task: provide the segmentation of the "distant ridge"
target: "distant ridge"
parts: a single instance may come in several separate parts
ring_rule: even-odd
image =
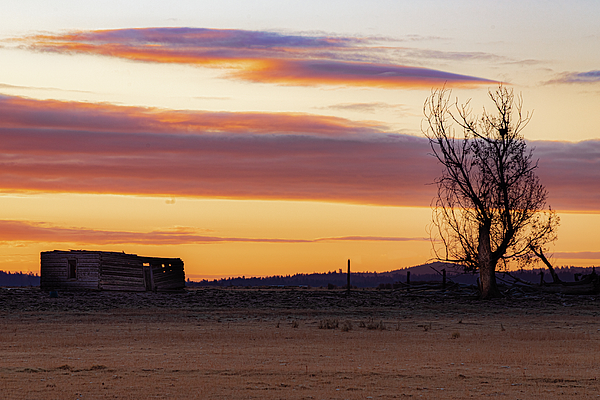
[[[436,274],[442,270],[442,269],[446,269],[448,274],[462,274],[461,267],[454,264],[436,261],[436,262],[427,263],[415,266],[408,267],[395,270],[387,272],[378,273],[379,277],[380,276],[388,274],[393,275],[398,275],[398,274],[406,276],[406,272],[410,271],[412,276],[423,275]]]
[[[461,268],[453,264],[440,262],[432,262],[411,267],[379,273],[375,272],[352,272],[351,277],[351,285],[358,288],[377,287],[381,285],[391,284],[399,282],[406,282],[407,272],[411,272],[411,282],[424,281],[442,281],[442,269],[446,269],[447,279],[452,282],[475,285],[477,280],[476,274],[462,272]],[[196,282],[187,280],[186,286],[256,286],[300,286],[323,287],[341,287],[346,285],[347,279],[345,271],[340,270],[324,273],[301,274],[287,275],[279,275],[264,277],[248,277],[226,278],[210,280],[203,280]],[[548,283],[550,278],[546,268],[538,268],[530,270],[514,271],[510,273],[523,280],[539,284],[541,271],[545,272],[545,279]],[[574,281],[574,273],[585,274],[591,273],[593,267],[559,267],[554,269],[564,282]],[[497,277],[502,283],[503,273],[498,271]]]
[[[371,272],[357,272],[351,274],[351,285],[357,287],[377,287],[382,284],[401,282],[406,282],[407,272],[411,272],[411,282],[424,281],[442,281],[441,270],[446,269],[448,279],[454,282],[466,284],[476,284],[477,275],[463,272],[453,264],[438,262],[433,262],[381,273]],[[282,276],[254,277],[247,278],[243,277],[195,281],[187,281],[185,285],[189,287],[200,286],[299,286],[326,287],[330,286],[341,287],[346,284],[346,273],[338,271],[323,273],[299,274]],[[0,286],[8,287],[39,286],[41,277],[32,273],[12,272],[0,271]],[[591,273],[594,267],[556,267],[555,270],[560,279],[566,282],[573,282],[575,274],[585,275]],[[545,281],[550,283],[551,279],[546,268],[534,268],[536,269],[510,272],[520,279],[534,283],[539,283],[541,279],[540,272],[544,272]],[[503,276],[502,272],[498,272],[497,277],[501,283]]]
[[[40,286],[40,277],[32,273],[14,272],[8,272],[0,271],[0,286],[18,287],[27,286]]]

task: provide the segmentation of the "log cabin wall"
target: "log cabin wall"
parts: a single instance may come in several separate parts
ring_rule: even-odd
[[[96,252],[64,251],[53,251],[51,252],[42,252],[40,257],[41,259],[41,265],[40,269],[41,275],[40,285],[42,290],[65,289],[69,290],[90,289],[99,289],[99,281],[100,255]]]
[[[178,258],[141,257],[134,254],[129,254],[114,252],[98,252],[81,250],[63,251],[54,251],[41,253],[41,289],[46,290],[60,289],[65,290],[84,290],[137,291],[165,291],[182,290],[185,286],[184,262]]]
[[[101,259],[99,288],[103,290],[142,291],[153,290],[152,285],[147,288],[144,280],[143,263],[141,257],[132,254],[105,252],[100,253]]]

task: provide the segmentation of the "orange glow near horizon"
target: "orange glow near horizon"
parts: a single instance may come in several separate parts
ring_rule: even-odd
[[[1,270],[39,272],[39,255],[40,251],[78,249],[120,251],[149,256],[181,257],[185,262],[186,276],[195,280],[237,276],[260,276],[334,271],[345,267],[346,259],[351,259],[353,271],[382,272],[422,264],[432,259],[431,244],[427,238],[427,230],[431,217],[430,208],[389,207],[307,202],[227,200],[176,199],[145,197],[98,195],[45,194],[41,195],[0,195],[0,204],[7,219],[1,221],[0,256]],[[600,221],[600,214],[561,214],[562,224],[559,230],[559,241],[547,253],[556,255],[551,261],[557,266],[588,266],[600,264],[600,253],[595,251],[594,228]],[[35,222],[26,221],[23,216],[30,216]]]

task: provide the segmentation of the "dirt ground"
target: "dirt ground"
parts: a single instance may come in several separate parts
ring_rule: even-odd
[[[600,398],[600,296],[516,295],[510,298],[485,302],[476,301],[470,293],[413,293],[357,289],[348,296],[342,291],[315,289],[194,289],[174,294],[138,293],[60,293],[57,299],[35,288],[6,289],[0,289],[0,399],[150,399],[380,399],[403,398],[436,399],[490,398],[523,399],[577,399]]]

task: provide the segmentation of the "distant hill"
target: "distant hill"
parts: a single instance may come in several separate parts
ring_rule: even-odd
[[[40,277],[32,273],[28,273],[16,272],[13,273],[9,272],[0,271],[0,286],[11,286],[15,287],[24,286],[40,286]]]
[[[226,278],[210,280],[203,280],[198,282],[188,281],[186,286],[300,286],[323,287],[341,287],[347,284],[347,277],[345,272],[341,270],[324,273],[301,274],[287,275],[280,275],[264,277],[248,277]],[[420,280],[442,280],[441,270],[445,268],[449,274],[449,268],[455,268],[450,264],[446,264],[438,262],[402,269],[380,273],[374,272],[351,272],[351,285],[357,287],[376,287],[382,284],[392,284],[400,281],[405,283],[407,275],[407,271],[411,271],[411,281]]]
[[[411,283],[422,281],[442,281],[442,270],[446,269],[447,279],[453,282],[473,285],[477,284],[477,274],[463,273],[461,269],[453,264],[438,262],[433,262],[412,267],[379,273],[375,272],[359,272],[351,273],[351,285],[358,288],[377,287],[381,285],[392,284],[399,282],[405,283],[407,278],[407,272],[411,273]],[[344,287],[347,282],[346,272],[340,270],[324,273],[281,275],[262,277],[242,277],[207,280],[196,282],[187,280],[186,286],[192,287],[197,286],[300,286],[323,287]],[[511,275],[515,276],[522,280],[534,283],[539,283],[541,278],[540,272],[544,272],[544,282],[552,282],[547,269],[541,268],[528,270],[512,271]],[[559,267],[555,269],[560,279],[566,282],[574,281],[575,274],[590,274],[593,268],[577,267]],[[497,272],[497,277],[500,283],[504,279],[513,281],[501,272]]]

